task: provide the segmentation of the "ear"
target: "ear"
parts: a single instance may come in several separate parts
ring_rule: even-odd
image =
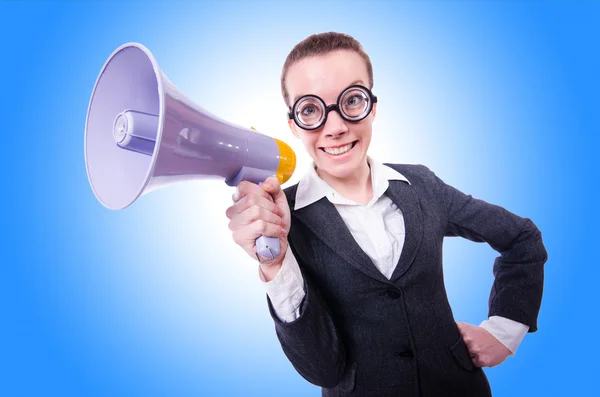
[[[288,120],[288,125],[293,134],[296,138],[300,138],[297,130],[297,126],[294,121],[295,120],[289,119]]]
[[[372,111],[372,118],[374,122],[376,116],[377,102],[373,104]]]

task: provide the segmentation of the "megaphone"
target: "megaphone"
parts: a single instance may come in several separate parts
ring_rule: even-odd
[[[167,78],[148,49],[139,43],[128,43],[117,48],[103,65],[92,92],[86,119],[84,146],[86,169],[90,185],[97,199],[108,209],[119,210],[128,207],[141,195],[176,182],[204,179],[220,179],[230,186],[235,186],[244,180],[259,184],[270,176],[276,176],[282,184],[290,178],[295,168],[296,160],[293,150],[285,143],[247,128],[240,127],[214,116],[185,97]],[[279,238],[262,236],[256,240],[257,253],[268,258],[275,258],[280,254]]]

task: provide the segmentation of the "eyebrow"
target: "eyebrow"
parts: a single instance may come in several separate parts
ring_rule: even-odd
[[[361,85],[365,85],[365,83],[361,80],[363,79],[357,79],[359,80],[355,80],[349,84],[348,85],[347,87],[342,90],[342,91],[348,88],[349,87],[360,83]],[[307,95],[312,95],[317,96],[314,94],[302,94],[293,98],[292,102],[291,100],[292,105],[300,98]]]

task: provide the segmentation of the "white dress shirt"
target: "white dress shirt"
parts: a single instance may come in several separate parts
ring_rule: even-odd
[[[299,182],[296,193],[295,210],[309,205],[325,197],[334,205],[357,243],[371,259],[373,263],[386,278],[390,279],[399,259],[403,248],[405,237],[404,219],[401,210],[384,194],[388,187],[390,180],[402,180],[411,183],[402,174],[368,157],[371,170],[373,197],[367,205],[361,205],[347,199],[337,192],[318,176],[313,163],[308,172]],[[259,274],[278,317],[285,322],[290,322],[298,318],[300,305],[305,295],[303,278],[296,259],[288,246],[282,266],[275,278],[267,283],[260,269]],[[479,324],[510,350],[513,356],[530,327],[513,320],[499,316],[492,316]]]

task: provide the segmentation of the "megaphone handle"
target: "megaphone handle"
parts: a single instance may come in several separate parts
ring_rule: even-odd
[[[274,259],[279,256],[280,252],[280,243],[279,238],[275,237],[260,236],[256,241],[256,252],[263,257],[271,259]]]
[[[236,186],[243,180],[258,184],[264,181],[269,177],[274,175],[273,172],[256,168],[244,166],[233,178],[226,180],[227,185],[232,186]],[[279,238],[275,237],[261,236],[256,241],[256,253],[265,258],[274,259],[280,255],[280,243]]]

